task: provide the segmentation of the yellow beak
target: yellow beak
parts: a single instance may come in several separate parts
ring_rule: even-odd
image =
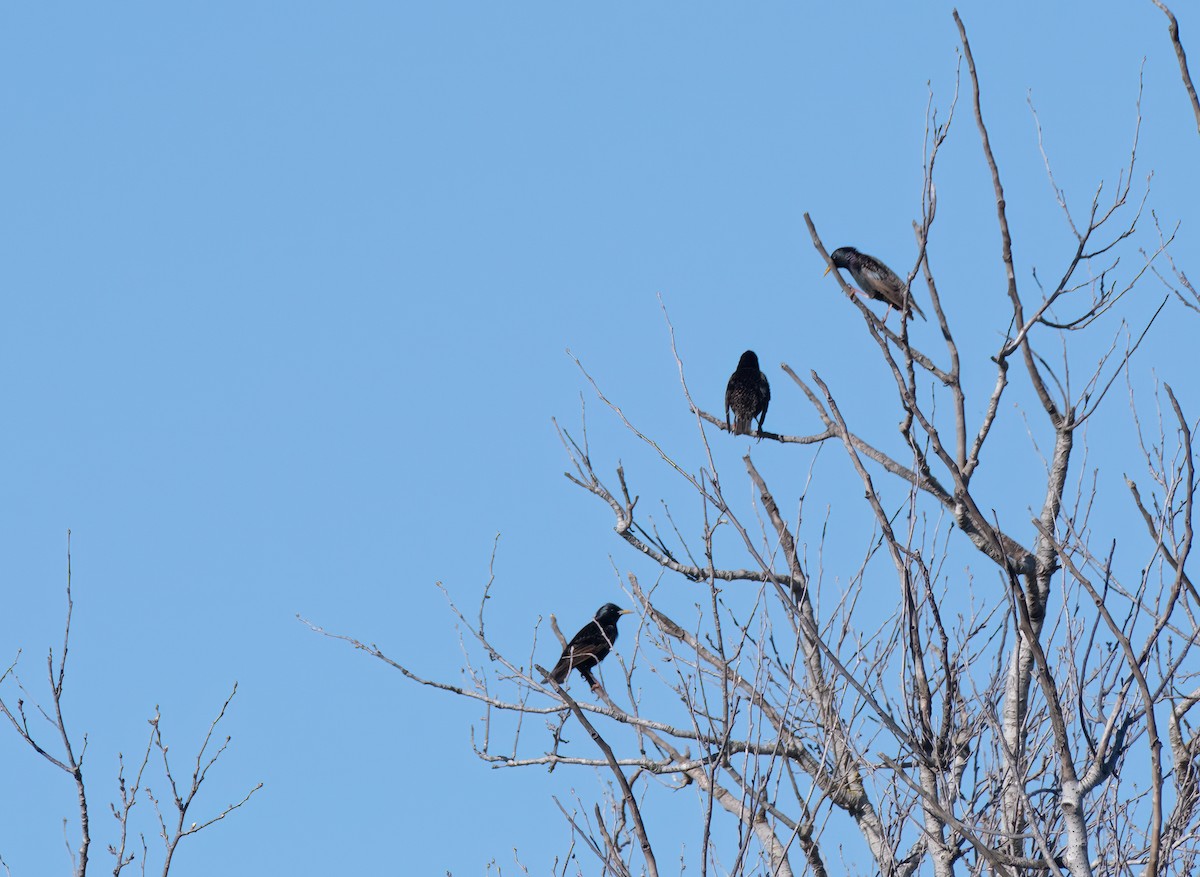
[[[628,614],[632,614],[634,610],[628,609],[622,609],[619,614],[622,615]]]
[[[831,271],[833,267],[831,263],[826,269],[822,276],[824,277],[826,275]]]

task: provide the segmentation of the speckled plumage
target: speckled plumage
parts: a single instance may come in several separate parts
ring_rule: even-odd
[[[833,267],[847,269],[862,292],[873,300],[882,301],[895,310],[901,310],[904,304],[905,282],[882,262],[874,257],[864,254],[852,247],[840,247],[829,254]],[[910,312],[914,311],[923,319],[927,319],[909,292]]]
[[[748,350],[741,355],[738,365],[727,384],[725,399],[725,416],[727,428],[735,435],[750,435],[754,419],[758,419],[757,431],[761,434],[770,399],[770,390],[767,378],[760,369],[757,354]],[[735,420],[730,425],[730,412],[732,408]]]
[[[577,669],[591,687],[595,688],[597,683],[591,673],[592,669],[607,656],[618,636],[617,623],[620,616],[632,612],[608,602],[598,610],[595,615],[569,642],[556,665],[547,676],[561,685],[565,683],[572,669]]]

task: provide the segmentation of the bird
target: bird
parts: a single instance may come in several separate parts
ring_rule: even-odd
[[[760,369],[757,355],[748,349],[741,355],[736,369],[728,380],[725,396],[725,416],[727,429],[736,435],[749,435],[754,419],[758,418],[758,431],[760,439],[770,399],[770,387],[766,376]],[[734,422],[730,425],[730,409],[734,412]]]
[[[876,258],[860,252],[852,247],[839,247],[830,254],[831,264],[823,274],[828,274],[833,268],[848,269],[854,280],[865,294],[872,299],[884,302],[892,308],[899,310],[903,309],[906,287],[904,281],[887,266]],[[913,299],[910,291],[908,301],[911,310],[916,312],[923,320],[927,318]]]
[[[558,662],[550,672],[547,677],[560,685],[565,683],[572,669],[577,669],[592,689],[599,686],[590,671],[608,655],[618,636],[617,623],[620,616],[632,613],[631,609],[623,609],[612,603],[606,603],[596,612],[594,617],[566,645]]]

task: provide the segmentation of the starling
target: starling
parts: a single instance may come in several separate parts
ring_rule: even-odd
[[[848,269],[855,282],[869,298],[884,302],[892,308],[899,310],[903,307],[905,295],[905,284],[903,280],[878,259],[860,252],[852,247],[840,247],[830,254],[831,266],[825,270],[826,275],[833,267]],[[916,304],[910,292],[909,297],[909,306],[923,319],[927,318]]]
[[[760,369],[757,354],[748,350],[741,355],[738,365],[727,384],[725,399],[725,415],[727,428],[735,435],[749,435],[753,422],[757,416],[760,436],[770,400],[770,390],[767,378]],[[731,427],[729,417],[731,408],[734,414],[734,420]]]
[[[617,621],[621,615],[628,614],[633,610],[620,608],[612,603],[607,603],[600,608],[592,619],[570,640],[558,662],[550,672],[548,678],[561,685],[565,683],[572,669],[577,669],[592,689],[598,686],[590,671],[608,655],[618,636]]]

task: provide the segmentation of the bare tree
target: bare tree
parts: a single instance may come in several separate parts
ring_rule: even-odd
[[[1142,428],[1137,403],[1129,405],[1142,439],[1145,476],[1127,477],[1128,499],[1146,527],[1141,535],[1101,533],[1094,512],[1110,499],[1086,473],[1086,427],[1109,416],[1120,384],[1155,319],[1173,301],[1150,284],[1174,235],[1141,240],[1149,184],[1136,188],[1140,108],[1118,184],[1078,206],[1059,188],[1044,149],[1046,171],[1073,242],[1051,282],[1018,278],[1001,167],[991,145],[976,64],[964,24],[956,13],[972,125],[990,176],[1007,323],[997,347],[959,349],[959,329],[943,307],[930,238],[938,210],[935,170],[959,109],[957,89],[944,122],[928,112],[923,196],[905,288],[918,291],[940,333],[939,350],[913,340],[906,315],[890,328],[838,278],[856,308],[887,384],[900,438],[873,435],[848,414],[838,380],[781,366],[822,427],[809,436],[762,432],[764,442],[834,448],[855,472],[872,529],[853,563],[825,555],[824,518],[808,514],[807,483],[776,490],[748,453],[739,473],[721,472],[709,440],[726,422],[695,402],[671,328],[683,402],[694,416],[699,468],[689,470],[669,443],[644,434],[585,370],[584,376],[611,414],[672,473],[699,524],[679,523],[667,505],[663,525],[643,513],[623,466],[611,474],[595,463],[586,432],[561,431],[572,483],[611,509],[617,537],[661,574],[652,587],[628,572],[628,589],[643,619],[632,645],[618,649],[616,680],[584,699],[547,680],[537,660],[508,657],[489,639],[484,614],[491,582],[473,619],[450,603],[466,643],[466,686],[421,676],[376,645],[330,633],[398,669],[409,679],[485,705],[488,716],[474,738],[478,757],[499,767],[587,766],[611,773],[608,803],[561,805],[579,849],[592,852],[603,874],[656,874],[665,858],[644,801],[688,790],[697,809],[701,853],[686,864],[704,874],[828,874],[848,832],[860,837],[862,857],[842,869],[886,875],[1193,874],[1200,868],[1200,738],[1189,722],[1200,695],[1196,651],[1200,597],[1188,574],[1193,538],[1195,428],[1169,385],[1160,387],[1157,433]],[[987,480],[1022,471],[996,435],[1017,382],[1028,389],[1027,429],[1037,448],[1046,447],[1041,477],[1022,485],[1031,514],[1003,522],[988,496]],[[863,584],[894,583],[891,612],[863,604]],[[696,607],[686,618],[668,613],[665,592],[688,587]],[[1119,319],[1125,304],[1152,298],[1141,326]],[[813,247],[829,263],[816,220],[805,215]],[[964,362],[991,371],[985,384],[965,378]],[[751,508],[731,496],[730,484],[752,488]],[[953,565],[964,547],[975,559],[967,571]],[[588,736],[563,734],[575,722]]]
[[[208,773],[229,745],[230,736],[219,742],[213,738],[237,690],[236,682],[210,727],[196,756],[190,778],[185,779],[171,764],[162,733],[159,709],[150,720],[147,742],[132,777],[127,776],[124,756],[118,752],[116,784],[119,800],[108,805],[117,826],[115,838],[105,847],[111,856],[114,877],[140,857],[140,874],[147,873],[150,852],[145,833],[136,830],[133,810],[140,800],[149,802],[154,812],[163,848],[161,874],[168,875],[180,842],[221,820],[244,805],[263,785],[259,782],[242,799],[199,821],[188,822],[188,815]],[[70,776],[74,786],[79,823],[78,847],[70,850],[74,877],[85,877],[92,862],[92,812],[84,776],[87,734],[79,738],[69,728],[64,713],[68,655],[74,606],[71,587],[70,534],[68,530],[67,581],[66,588],[67,606],[62,647],[57,657],[51,648],[47,657],[50,709],[46,709],[34,701],[17,674],[18,655],[0,677],[0,684],[10,679],[21,693],[14,704],[0,696],[0,709],[18,736],[42,759]],[[151,756],[162,763],[161,776],[169,789],[169,795],[155,794],[148,784]],[[39,715],[57,742],[45,741],[37,727]]]

